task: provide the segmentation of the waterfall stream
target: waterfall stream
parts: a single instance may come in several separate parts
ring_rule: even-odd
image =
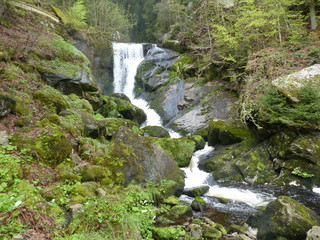
[[[243,183],[237,185],[225,186],[221,186],[214,182],[212,174],[203,171],[198,168],[199,160],[209,156],[215,150],[207,144],[205,148],[194,153],[189,167],[181,169],[185,172],[186,177],[185,182],[185,188],[190,188],[202,186],[204,185],[209,186],[209,191],[205,194],[204,199],[216,208],[220,208],[226,209],[226,211],[250,212],[255,211],[255,207],[265,206],[271,201],[275,199],[276,190],[268,191],[269,190],[262,187],[256,188],[251,187]],[[113,43],[114,57],[114,88],[116,93],[123,93],[127,95],[133,104],[142,109],[143,109],[147,116],[147,119],[144,125],[159,126],[163,126],[161,118],[154,110],[149,108],[148,102],[140,98],[135,98],[134,90],[135,78],[138,66],[144,60],[143,45],[141,44],[127,43]],[[226,204],[222,204],[218,201],[212,200],[217,198],[221,198],[231,200]],[[166,128],[169,132],[171,136],[177,138],[181,137],[179,134],[170,129]],[[184,195],[180,198],[184,201],[191,201],[193,200]],[[281,190],[277,195],[282,194],[283,190]]]

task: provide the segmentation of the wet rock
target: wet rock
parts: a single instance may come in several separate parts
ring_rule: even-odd
[[[246,223],[253,227],[258,228],[258,233],[257,235],[258,239],[262,239],[271,240],[281,237],[292,240],[298,240],[305,239],[307,235],[307,232],[312,226],[319,225],[319,220],[315,213],[300,203],[291,198],[284,196],[280,196],[278,199],[268,204],[265,210],[259,211],[256,215],[250,216]]]
[[[242,233],[246,231],[248,229],[244,226],[233,224],[232,224],[228,227],[228,231],[226,232],[231,233],[236,233],[234,232],[238,233]]]
[[[194,142],[195,144],[195,150],[199,150],[204,148],[206,144],[206,142],[203,138],[202,136],[198,135],[190,135],[192,136],[187,136],[186,138]]]
[[[243,126],[240,126],[240,124],[232,123],[234,124],[229,124],[224,121],[215,119],[212,119],[209,124],[208,133],[208,143],[210,146],[214,146],[218,144],[227,145],[228,145],[240,142],[245,139],[250,137],[251,135],[250,131]]]
[[[153,143],[154,142],[162,148],[170,155],[173,157],[173,158],[177,163],[179,167],[184,167],[188,166],[191,160],[193,153],[195,150],[195,144],[194,142],[189,140],[190,139],[183,138],[177,139],[179,138],[152,138]]]
[[[165,129],[159,126],[147,126],[143,128],[144,132],[144,135],[147,136],[163,138],[170,138],[170,136],[169,132]]]
[[[111,153],[112,157],[120,159],[123,163],[124,184],[127,184],[134,180],[139,183],[143,182],[147,180],[158,182],[163,179],[172,180],[175,184],[170,186],[171,190],[167,193],[168,196],[181,193],[184,186],[184,177],[182,172],[179,168],[174,160],[160,147],[151,141],[150,138],[145,138],[132,131],[125,127],[121,126],[113,137],[111,148]]]
[[[191,208],[195,211],[201,211],[201,212],[206,209],[207,205],[205,201],[200,197],[197,196],[192,202],[191,204]]]
[[[169,219],[176,220],[183,218],[190,217],[193,215],[192,210],[190,206],[182,205],[176,205],[171,208],[168,217]]]
[[[170,196],[167,198],[163,200],[165,201],[162,201],[166,204],[171,205],[173,206],[181,204],[180,203],[180,201],[178,197],[174,196]]]
[[[202,187],[189,188],[184,190],[184,194],[185,194],[191,197],[203,196],[209,189],[209,186],[200,186]]]
[[[126,101],[131,102],[129,98],[129,97],[122,93],[113,93],[109,96],[121,99]]]
[[[307,233],[307,235],[306,240],[319,240],[320,238],[320,226],[313,226]]]
[[[42,78],[52,86],[60,91],[65,94],[69,94],[73,93],[79,95],[77,96],[82,96],[83,92],[88,91],[94,92],[99,90],[98,89],[97,84],[94,78],[87,73],[85,70],[77,72],[77,76],[68,76],[64,74],[56,73],[44,73],[42,74]]]
[[[219,230],[212,226],[205,225],[204,227],[203,225],[203,237],[214,240],[218,240],[223,236],[221,232]]]
[[[253,139],[248,139],[242,142],[218,150],[216,155],[211,158],[204,160],[199,163],[199,168],[207,172],[212,172],[216,180],[241,181],[245,181],[251,184],[262,184],[274,180],[277,176],[271,165],[270,157],[267,151],[268,147],[268,142],[260,143]]]
[[[5,116],[11,112],[12,111],[13,111],[16,105],[16,100],[13,98],[12,97],[1,94],[0,95],[0,118]]]
[[[220,83],[215,83],[212,85],[204,85],[209,89],[213,89],[211,95],[204,95],[200,97],[199,101],[195,100],[192,102],[192,106],[189,107],[183,111],[178,113],[170,124],[169,126],[175,130],[190,133],[194,133],[200,130],[208,127],[211,119],[218,119],[223,120],[228,122],[230,118],[234,113],[230,110],[236,100],[227,92],[220,88]],[[161,112],[158,113],[162,116]],[[185,91],[184,95],[187,93]]]

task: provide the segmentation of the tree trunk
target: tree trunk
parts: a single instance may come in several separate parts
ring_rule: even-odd
[[[316,30],[317,26],[316,14],[315,9],[315,4],[316,0],[310,0],[309,4],[310,18],[311,30]]]

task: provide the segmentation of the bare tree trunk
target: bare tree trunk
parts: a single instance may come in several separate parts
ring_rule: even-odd
[[[311,30],[316,30],[317,26],[316,14],[315,9],[315,4],[316,0],[310,0],[309,4],[310,18]]]

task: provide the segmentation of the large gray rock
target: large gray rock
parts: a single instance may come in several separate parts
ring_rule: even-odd
[[[291,74],[286,76],[280,77],[272,81],[272,84],[276,87],[285,95],[291,99],[292,101],[299,102],[299,100],[297,94],[299,89],[300,89],[307,84],[311,85],[312,86],[320,86],[320,64],[317,64],[310,67],[302,69],[302,70]]]
[[[70,94],[73,93],[79,95],[81,97],[83,92],[88,91],[94,92],[99,90],[98,89],[97,84],[94,78],[87,73],[87,72],[83,70],[84,71],[79,71],[75,77],[57,73],[43,73],[42,76],[44,80],[57,89],[59,89],[62,93],[66,94]]]
[[[15,99],[9,96],[4,95],[0,94],[0,118],[5,116],[11,112],[15,107],[16,103]]]
[[[259,211],[256,215],[250,216],[246,223],[253,227],[258,228],[258,233],[257,235],[258,239],[273,240],[281,237],[292,240],[301,240],[306,238],[307,232],[313,226],[319,225],[319,220],[317,215],[309,209],[300,203],[289,197],[285,196],[280,196],[278,199],[272,202],[267,205],[266,209]]]
[[[127,184],[133,181],[141,183],[147,180],[158,182],[163,179],[172,180],[176,182],[176,185],[171,189],[176,193],[182,191],[184,186],[184,177],[183,173],[179,168],[175,161],[160,147],[154,143],[151,142],[150,139],[142,137],[122,125],[113,137],[112,142],[112,156],[118,158],[124,162],[123,168],[124,178],[124,182]]]

